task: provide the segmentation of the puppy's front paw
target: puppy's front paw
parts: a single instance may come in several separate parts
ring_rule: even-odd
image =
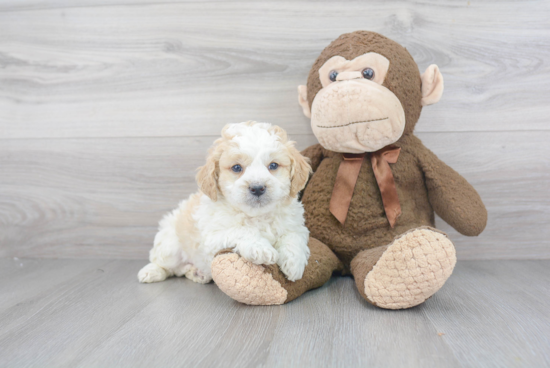
[[[301,279],[303,275],[305,268],[308,263],[309,253],[309,248],[305,247],[303,251],[293,248],[282,247],[279,251],[279,257],[278,264],[280,269],[284,273],[288,280],[295,281]]]
[[[240,254],[244,258],[256,264],[262,264],[266,265],[275,264],[280,256],[277,251],[265,238],[261,238],[254,242],[241,243],[235,248],[236,252]]]
[[[302,279],[306,264],[289,260],[288,260],[279,265],[281,270],[290,281],[294,281]]]

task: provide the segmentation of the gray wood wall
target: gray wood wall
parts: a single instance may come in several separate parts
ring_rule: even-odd
[[[296,85],[304,83],[310,66],[320,51],[339,34],[364,28],[379,32],[405,45],[423,70],[431,63],[438,64],[445,78],[445,92],[441,103],[425,108],[416,132],[426,145],[477,187],[489,210],[488,229],[478,238],[462,237],[439,219],[438,225],[452,236],[461,259],[527,259],[550,258],[550,163],[550,1],[341,1],[337,2],[291,1],[200,1],[105,0],[72,2],[67,0],[5,0],[0,3],[0,257],[61,257],[146,258],[160,217],[195,189],[194,169],[203,163],[206,150],[225,123],[249,120],[267,121],[284,127],[302,149],[316,142],[297,102]]]

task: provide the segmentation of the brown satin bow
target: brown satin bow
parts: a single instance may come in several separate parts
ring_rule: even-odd
[[[371,162],[376,180],[381,194],[386,216],[392,228],[393,228],[397,219],[401,213],[401,209],[393,176],[389,164],[396,163],[400,152],[400,148],[393,146],[388,146],[370,154]],[[332,194],[329,208],[331,213],[344,225],[347,215],[354,189],[364,157],[366,153],[361,154],[344,154],[338,170],[336,179]]]

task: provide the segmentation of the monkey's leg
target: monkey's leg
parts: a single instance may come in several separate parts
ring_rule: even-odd
[[[217,254],[212,263],[212,275],[215,282],[222,291],[233,299],[242,303],[252,305],[274,305],[288,303],[307,291],[321,286],[330,279],[333,272],[343,268],[341,263],[331,250],[327,246],[316,239],[310,238],[308,245],[310,249],[310,257],[302,278],[294,282],[288,281],[277,265],[257,265],[250,262],[230,251],[223,251]]]
[[[452,272],[456,263],[456,255],[454,246],[444,233],[430,227],[421,227],[409,231],[395,238],[391,244],[363,251],[358,254],[351,262],[351,270],[360,294],[370,303],[381,308],[390,309],[405,309],[421,304],[441,288]]]

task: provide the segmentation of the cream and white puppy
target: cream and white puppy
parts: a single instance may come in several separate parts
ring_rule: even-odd
[[[296,198],[307,182],[312,167],[288,139],[285,131],[278,127],[265,123],[248,122],[226,125],[222,131],[222,137],[214,142],[214,146],[210,149],[206,164],[200,168],[196,178],[200,191],[180,203],[178,208],[167,214],[159,223],[159,230],[154,239],[154,246],[150,252],[150,263],[141,269],[138,274],[139,281],[145,283],[162,281],[171,275],[184,276],[196,282],[207,283],[212,279],[211,262],[218,251],[229,248],[251,262],[258,264],[277,264],[290,281],[301,279],[310,254],[308,246],[309,230],[305,227],[302,204]]]

